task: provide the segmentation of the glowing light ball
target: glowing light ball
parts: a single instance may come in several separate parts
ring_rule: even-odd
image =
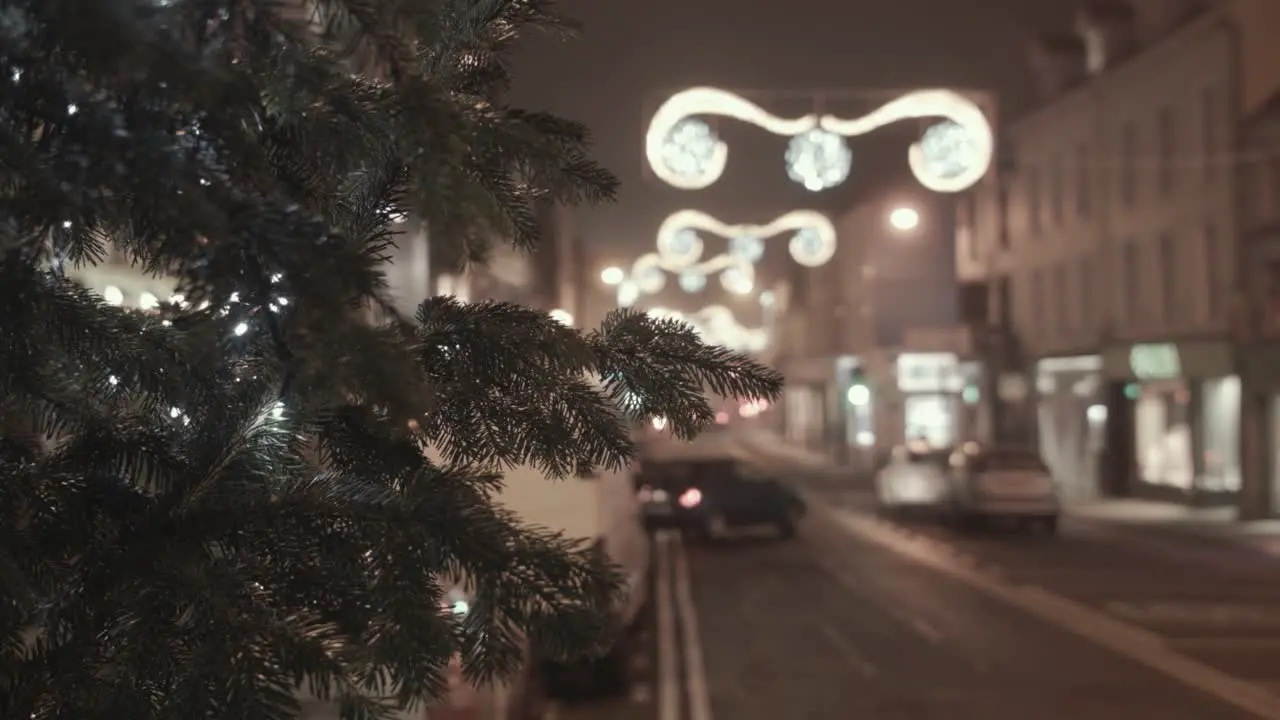
[[[813,193],[838,186],[848,178],[852,167],[852,153],[843,136],[816,128],[791,138],[785,157],[788,177]]]
[[[745,295],[751,292],[754,286],[754,278],[750,276],[739,268],[728,268],[720,274],[721,285],[728,291],[732,293]]]
[[[607,267],[601,273],[601,281],[605,284],[611,286],[616,286],[623,282],[626,278],[625,273],[620,267]]]
[[[666,274],[662,268],[656,264],[648,264],[634,268],[631,279],[641,293],[650,294],[660,292],[666,285]]]
[[[628,281],[624,281],[618,285],[616,300],[618,307],[632,307],[639,299],[641,295],[640,290],[634,282]]]
[[[695,87],[673,95],[653,114],[645,138],[646,159],[657,177],[672,187],[688,190],[702,189],[715,183],[723,175],[728,159],[728,148],[707,125],[686,125],[692,117],[722,116],[751,124],[776,135],[797,137],[817,129],[846,138],[867,134],[889,124],[911,119],[938,118],[960,127],[964,137],[949,128],[913,144],[908,151],[908,164],[921,185],[936,192],[959,192],[971,186],[984,176],[992,164],[995,144],[992,127],[980,107],[965,96],[947,89],[927,89],[909,92],[860,117],[846,119],[830,115],[809,114],[798,118],[781,118],[734,93],[717,88]],[[951,150],[940,149],[954,144]]]
[[[918,211],[913,208],[904,206],[896,208],[889,214],[889,222],[892,228],[899,231],[906,232],[916,229],[920,223],[920,216]]]
[[[704,121],[694,118],[683,118],[668,131],[662,146],[662,165],[666,171],[676,176],[688,178],[697,178],[706,174],[715,162],[717,151],[723,144],[710,126]]]
[[[930,126],[923,134],[919,143],[921,156],[925,167],[929,173],[938,178],[947,180],[963,176],[982,162],[980,148],[976,147],[967,129],[958,123],[948,120]]]
[[[696,263],[701,256],[705,245],[696,230],[690,227],[681,227],[671,224],[669,217],[660,228],[657,238],[657,251],[664,264],[679,266],[686,266]]]
[[[826,235],[814,228],[806,227],[799,230],[795,233],[789,243],[788,248],[790,254],[797,263],[806,267],[819,267],[828,262],[834,255],[836,248],[834,234]]]
[[[731,239],[729,253],[734,256],[751,263],[757,262],[763,257],[765,250],[764,240],[754,235],[741,235]]]
[[[707,282],[705,273],[686,271],[679,274],[678,281],[679,285],[686,293],[696,293],[702,291],[705,287]]]

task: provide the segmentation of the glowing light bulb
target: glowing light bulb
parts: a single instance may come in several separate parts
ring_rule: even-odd
[[[751,263],[759,261],[765,253],[765,244],[761,238],[753,235],[741,235],[731,239],[729,254]]]
[[[601,281],[608,286],[616,286],[621,284],[625,279],[625,273],[621,268],[612,266],[604,269],[601,273]]]
[[[681,289],[688,293],[697,293],[704,289],[707,283],[705,274],[698,272],[686,270],[679,275],[678,280]]]
[[[158,298],[153,294],[149,292],[143,292],[139,297],[139,308],[146,310],[157,308],[159,304]]]
[[[572,327],[574,323],[574,318],[572,314],[562,309],[557,308],[552,310],[549,314],[552,319],[566,326]]]
[[[788,177],[813,193],[838,186],[848,178],[852,167],[852,153],[843,137],[826,130],[816,128],[791,138],[785,157]]]
[[[123,304],[124,300],[124,294],[120,288],[113,285],[103,289],[103,299],[109,304],[119,306]]]
[[[248,326],[245,322],[241,322],[236,325],[233,330],[235,335],[240,336],[244,335],[248,330]]]
[[[889,222],[892,228],[896,230],[906,232],[916,229],[920,223],[920,216],[918,211],[913,208],[904,206],[893,209],[889,216]]]

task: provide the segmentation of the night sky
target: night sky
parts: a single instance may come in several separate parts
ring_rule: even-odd
[[[1031,84],[1026,62],[1027,41],[1040,31],[1068,29],[1077,0],[757,0],[562,0],[562,9],[585,25],[583,37],[565,44],[540,37],[523,41],[515,63],[517,77],[512,99],[521,106],[550,111],[586,123],[594,134],[597,159],[621,177],[623,185],[618,204],[578,212],[577,229],[597,263],[623,262],[653,248],[653,236],[662,219],[677,209],[694,207],[735,222],[765,222],[788,210],[806,207],[835,211],[875,185],[884,163],[858,162],[885,151],[855,146],[855,175],[842,187],[815,197],[787,181],[782,159],[786,141],[749,126],[720,127],[731,148],[725,178],[708,190],[689,192],[669,189],[647,174],[642,154],[642,137],[649,115],[669,94],[692,85],[716,85],[743,92],[773,112],[798,115],[814,110],[811,99],[772,97],[769,91],[804,89],[882,89],[940,86],[995,89],[1006,115],[1029,102]],[[847,101],[828,100],[826,109],[839,114],[862,114]],[[906,147],[900,136],[893,150],[893,162],[906,168]]]

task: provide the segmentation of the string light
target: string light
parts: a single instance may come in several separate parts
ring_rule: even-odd
[[[695,87],[673,95],[654,113],[645,136],[646,158],[655,175],[672,187],[685,190],[704,189],[718,181],[723,174],[728,158],[728,146],[717,138],[697,146],[697,161],[683,157],[693,151],[673,139],[673,131],[689,119],[699,116],[720,116],[749,123],[774,134],[796,137],[817,129],[846,138],[867,134],[881,127],[905,120],[935,117],[951,121],[964,135],[963,142],[953,129],[946,131],[954,147],[963,148],[963,155],[941,157],[941,145],[930,139],[931,147],[926,151],[921,142],[914,143],[908,150],[908,163],[917,180],[925,187],[936,192],[959,192],[973,185],[987,173],[994,157],[994,135],[989,121],[975,102],[952,90],[926,89],[907,93],[860,117],[844,119],[831,115],[810,114],[796,118],[783,118],[772,114],[735,93],[712,87]]]

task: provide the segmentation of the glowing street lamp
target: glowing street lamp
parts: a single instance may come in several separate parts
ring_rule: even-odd
[[[914,230],[919,226],[921,218],[917,210],[908,206],[900,206],[891,211],[888,218],[889,223],[892,228],[900,232],[908,232]]]
[[[612,286],[619,286],[625,279],[626,275],[623,269],[615,266],[611,266],[606,268],[602,271],[600,276],[601,280],[605,285]]]

